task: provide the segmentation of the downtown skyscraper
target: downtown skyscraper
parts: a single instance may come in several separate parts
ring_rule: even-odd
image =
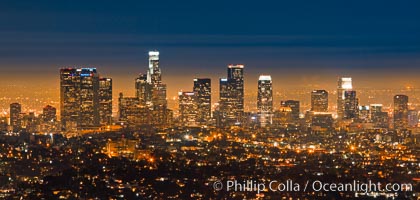
[[[221,88],[219,89],[220,95],[219,108],[220,116],[219,118],[221,122],[221,126],[238,125],[242,124],[242,119],[244,111],[244,74],[243,70],[245,65],[228,65],[227,72],[227,78],[221,78],[219,83]]]
[[[311,111],[318,112],[328,112],[328,92],[325,90],[313,90],[311,93]]]
[[[163,84],[162,79],[162,74],[160,66],[159,51],[149,51],[148,56],[148,66],[147,73],[141,73],[135,80],[135,97],[126,97],[120,92],[118,118],[121,123],[129,124],[131,127],[147,125],[152,125],[161,127],[167,125],[172,118],[172,111],[167,108],[166,91],[166,84]]]
[[[193,126],[197,125],[198,114],[198,105],[197,103],[198,101],[196,92],[179,92],[179,109],[180,119],[179,121],[181,122],[182,126]]]
[[[394,110],[393,114],[394,120],[394,129],[406,129],[408,126],[408,110],[409,112],[408,105],[408,96],[404,95],[395,95],[394,98]]]
[[[137,97],[139,100],[141,105],[149,107],[153,106],[152,105],[152,86],[147,80],[147,74],[139,74],[139,75],[135,80],[136,99]]]
[[[261,127],[264,127],[272,124],[273,104],[273,94],[272,81],[271,76],[267,75],[260,75],[259,77],[258,84],[258,88],[257,105],[259,121]]]
[[[151,103],[154,106],[163,106],[166,108],[167,103],[166,96],[166,84],[162,84],[162,75],[161,70],[159,66],[159,52],[157,51],[150,51],[149,54],[149,67],[147,73],[147,81],[151,86],[152,91],[151,89],[152,94]]]
[[[197,108],[198,112],[197,117],[197,122],[201,124],[208,124],[211,119],[211,79],[207,78],[195,78],[194,81],[193,91],[194,91],[197,97]]]
[[[96,68],[62,68],[60,71],[60,92],[61,126],[61,130],[66,131],[71,131],[91,129],[97,128],[100,124],[100,94],[100,79],[98,74]],[[102,113],[105,115],[109,115],[109,111],[111,110],[109,102],[110,94],[113,90],[109,91],[112,86],[106,83],[103,86],[102,92],[103,96],[101,98],[106,98],[106,112]],[[112,99],[111,104],[112,106]]]
[[[353,119],[358,118],[358,100],[356,95],[356,91],[350,90],[346,90],[348,91],[344,91],[344,111],[342,119]]]
[[[16,132],[20,130],[21,128],[21,113],[22,109],[21,108],[21,104],[17,103],[14,103],[10,104],[10,122],[11,130],[13,130],[13,132]]]
[[[99,81],[99,108],[100,124],[103,125],[110,125],[112,122],[112,104],[113,100],[112,95],[112,79],[110,78],[100,78]]]
[[[353,89],[352,82],[352,78],[348,77],[341,77],[338,79],[337,96],[337,117],[339,120],[344,118],[345,112],[345,93],[346,91],[350,91]]]

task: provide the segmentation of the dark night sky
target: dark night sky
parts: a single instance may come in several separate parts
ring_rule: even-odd
[[[420,71],[420,1],[357,0],[353,1],[173,1],[112,1],[108,0],[94,1],[30,1],[2,0],[0,6],[0,81],[22,82],[35,80],[42,86],[50,86],[51,81],[58,86],[58,68],[65,66],[93,66],[98,68],[102,75],[113,77],[116,91],[131,91],[135,74],[146,71],[148,50],[157,49],[161,52],[161,64],[166,81],[169,85],[170,95],[181,89],[188,90],[192,85],[192,78],[196,76],[215,78],[225,76],[225,65],[232,63],[245,63],[248,80],[248,88],[254,89],[258,74],[273,74],[275,86],[282,87],[304,84],[326,84],[334,83],[338,75],[350,75],[359,79],[359,84],[368,82],[374,85],[383,85],[383,79],[400,83],[403,76],[418,81],[414,78]],[[22,74],[23,69],[30,73]]]

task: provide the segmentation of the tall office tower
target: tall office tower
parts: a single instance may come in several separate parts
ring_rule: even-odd
[[[197,101],[197,94],[194,92],[179,92],[179,102],[180,118],[180,122],[184,125],[188,126],[192,126],[197,125],[198,110]]]
[[[395,95],[394,98],[394,129],[406,129],[408,126],[408,96],[404,95]]]
[[[358,117],[358,100],[356,96],[356,91],[350,91],[348,90],[344,92],[344,114],[342,119],[354,119]]]
[[[43,110],[42,118],[43,122],[55,122],[57,119],[56,112],[56,108],[50,105],[48,105],[44,107]]]
[[[311,111],[318,112],[328,112],[328,92],[325,90],[315,90],[311,92]]]
[[[161,83],[161,71],[159,67],[159,52],[157,51],[149,51],[149,67],[147,73],[147,82],[155,84],[157,84]]]
[[[244,69],[244,65],[228,65],[228,73],[227,75],[229,88],[230,90],[230,100],[228,101],[232,101],[234,112],[236,116],[236,122],[240,122],[241,120],[242,115],[244,111],[244,75],[243,71]]]
[[[56,108],[50,105],[48,105],[43,108],[42,118],[41,116],[40,132],[49,133],[53,132],[58,131],[59,126],[57,122],[56,109]]]
[[[211,116],[211,79],[207,78],[195,78],[194,81],[193,91],[196,93],[197,96],[198,112],[197,122],[204,124],[208,124],[210,122]]]
[[[17,103],[13,103],[11,104],[10,105],[10,125],[12,128],[14,133],[20,130],[21,128],[21,104]]]
[[[124,97],[122,92],[119,94],[118,103],[118,119],[120,122],[124,122],[128,127],[134,127],[144,125],[150,125],[152,122],[152,115],[151,111],[148,107],[140,105],[139,98],[135,97]]]
[[[299,120],[300,108],[300,102],[298,101],[292,100],[288,100],[286,101],[281,101],[281,106],[286,107],[287,107],[291,108],[291,119],[293,122],[297,122],[295,121]]]
[[[100,78],[99,81],[99,108],[100,124],[103,125],[110,125],[112,122],[112,79],[110,78]]]
[[[273,104],[273,95],[272,80],[270,75],[260,75],[259,78],[258,83],[258,87],[257,106],[260,125],[262,127],[272,124]]]
[[[244,111],[244,76],[243,72],[244,66],[242,65],[228,65],[227,75],[228,75],[227,79],[220,79],[220,107],[219,109],[223,126],[230,125],[234,125],[241,124],[242,118]]]
[[[159,52],[157,51],[150,51],[149,54],[149,68],[147,76],[147,82],[151,84],[152,90],[152,104],[155,106],[163,106],[166,108],[167,103],[166,96],[166,84],[163,84],[162,81],[161,70],[159,66]]]
[[[60,102],[62,130],[69,131],[73,131],[79,129],[85,129],[94,128],[99,125],[99,79],[96,68],[64,68],[60,70]]]
[[[166,84],[163,84],[162,81],[161,70],[159,66],[159,51],[149,51],[149,68],[147,74],[147,81],[151,87],[151,100],[150,104],[147,99],[145,104],[151,107],[153,119],[152,124],[156,126],[162,126],[168,123],[168,118],[170,111],[167,107],[166,92]]]
[[[409,110],[408,113],[408,126],[411,127],[417,127],[419,122],[419,120],[418,111],[416,110]]]
[[[337,96],[337,113],[338,119],[342,119],[344,118],[345,102],[345,93],[346,91],[350,91],[353,89],[352,84],[352,78],[348,77],[340,77],[338,81]]]
[[[136,97],[139,98],[141,106],[142,105],[144,105],[150,107],[152,102],[152,85],[148,82],[147,81],[147,74],[139,74],[139,75],[135,80]]]
[[[228,118],[235,118],[233,114],[231,106],[229,101],[229,89],[228,80],[225,78],[220,78],[219,81],[219,106],[216,113],[217,113],[217,120],[216,120],[219,127],[223,127],[227,125],[227,122]]]

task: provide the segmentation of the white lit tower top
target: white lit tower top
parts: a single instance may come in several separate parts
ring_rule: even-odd
[[[352,90],[353,86],[352,88],[352,78],[350,77],[341,77],[339,80],[339,88],[346,90]]]
[[[159,51],[149,51],[149,68],[147,74],[147,82],[154,84],[157,84],[161,82],[161,71],[159,67]]]

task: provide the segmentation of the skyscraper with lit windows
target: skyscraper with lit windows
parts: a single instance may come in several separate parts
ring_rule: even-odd
[[[258,87],[257,106],[260,125],[262,127],[272,124],[273,104],[273,95],[272,80],[270,75],[260,75],[259,78],[258,83]]]
[[[197,94],[196,92],[179,92],[179,105],[180,117],[180,121],[182,125],[190,126],[194,126],[197,125],[198,113],[199,115]]]
[[[345,102],[345,93],[346,91],[350,91],[353,89],[352,82],[352,78],[350,77],[341,77],[338,79],[337,96],[337,115],[338,119],[342,119],[344,118]]]
[[[141,105],[151,107],[152,99],[152,85],[147,80],[147,74],[139,74],[139,76],[135,79],[135,83],[136,97],[139,98],[140,103]]]
[[[328,92],[325,90],[313,90],[311,93],[311,111],[318,112],[328,112]]]
[[[237,117],[237,121],[240,121],[240,117],[241,117],[244,111],[244,65],[228,65],[228,73],[227,75],[229,87],[231,95],[230,94],[231,98],[230,101],[232,101],[233,106],[235,114]]]
[[[21,128],[21,104],[17,103],[14,103],[10,104],[10,125],[14,133],[20,130]]]
[[[287,100],[285,101],[281,101],[281,106],[284,107],[289,107],[291,110],[290,116],[292,121],[294,122],[298,122],[296,121],[299,120],[300,110],[300,102],[295,100]]]
[[[112,122],[112,79],[110,78],[100,78],[99,81],[99,108],[100,124],[103,125],[110,125]]]
[[[358,100],[356,96],[356,91],[348,90],[346,91],[344,91],[344,111],[342,119],[353,119],[358,118]]]
[[[67,131],[71,131],[95,128],[99,126],[100,119],[99,112],[99,77],[96,68],[62,68],[60,71],[60,102],[62,130]]]
[[[211,79],[207,78],[195,78],[194,81],[193,91],[196,93],[197,99],[197,106],[198,112],[197,121],[202,124],[207,124],[210,122],[211,116]]]
[[[53,122],[57,121],[56,110],[56,108],[50,105],[48,105],[43,108],[42,118],[43,122]]]
[[[163,106],[166,108],[167,103],[166,96],[166,84],[162,84],[162,75],[161,70],[159,66],[159,55],[161,54],[157,51],[149,51],[149,67],[147,75],[147,81],[150,85],[151,83],[152,91],[152,98],[151,98],[153,106]]]
[[[408,96],[404,95],[395,95],[394,98],[394,114],[393,112],[394,118],[394,129],[406,129],[408,126]]]
[[[226,122],[225,125],[237,125],[241,124],[244,111],[244,72],[243,74],[244,65],[228,65],[227,72],[227,79],[220,79],[220,109],[221,115],[223,119],[221,120]]]

